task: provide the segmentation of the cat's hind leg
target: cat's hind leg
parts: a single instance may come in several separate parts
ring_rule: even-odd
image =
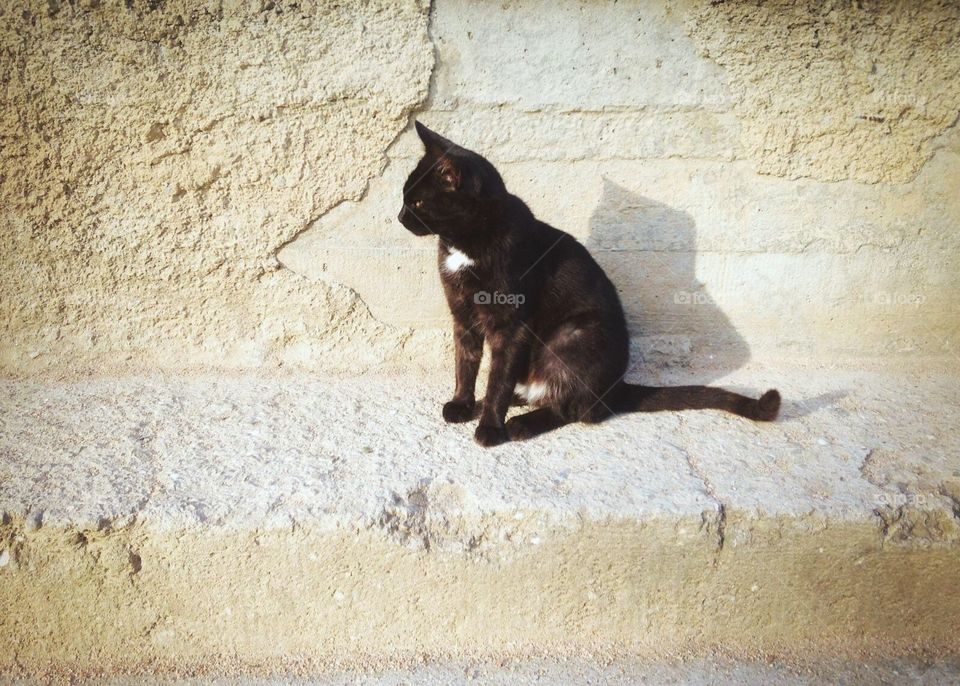
[[[506,429],[510,440],[525,440],[563,426],[568,422],[551,407],[541,407],[541,408],[513,417],[506,422]]]
[[[526,387],[526,395],[531,404],[550,411],[555,420],[554,425],[546,428],[547,417],[539,415],[531,424],[531,428],[539,428],[538,434],[568,423],[582,422],[590,424],[603,421],[613,414],[610,393],[616,388],[626,364],[626,349],[620,351],[599,321],[587,319],[564,324],[543,341],[532,360],[529,383]]]

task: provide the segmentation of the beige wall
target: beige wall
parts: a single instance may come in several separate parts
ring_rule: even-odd
[[[926,2],[812,9],[792,3],[540,2],[501,3],[437,0],[431,9],[415,3],[266,3],[271,9],[194,2],[147,4],[39,3],[0,16],[2,252],[0,267],[1,367],[7,374],[212,366],[353,371],[442,365],[448,340],[430,241],[412,239],[395,221],[402,180],[415,161],[419,146],[407,127],[412,114],[497,163],[508,182],[543,218],[583,238],[619,285],[639,349],[650,357],[773,361],[788,356],[857,360],[950,357],[960,343],[960,237],[960,133],[960,8]]]

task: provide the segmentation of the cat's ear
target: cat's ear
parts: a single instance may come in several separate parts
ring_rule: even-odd
[[[447,155],[443,155],[436,161],[436,172],[442,188],[447,191],[455,191],[460,187],[461,177],[459,168],[456,162]]]
[[[415,121],[415,128],[428,154],[438,158],[444,156],[456,147],[455,144],[430,129],[418,121]]]
[[[453,191],[459,188],[461,180],[460,166],[450,153],[458,146],[447,139],[434,132],[416,120],[415,125],[418,134],[425,147],[427,155],[433,157],[437,176],[444,190]]]

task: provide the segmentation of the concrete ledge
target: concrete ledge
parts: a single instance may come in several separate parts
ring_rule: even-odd
[[[955,377],[806,370],[743,370],[717,381],[736,388],[780,387],[786,400],[783,421],[766,427],[711,412],[623,416],[597,427],[570,427],[533,442],[483,450],[473,445],[470,427],[443,425],[438,411],[448,389],[409,378],[315,379],[123,379],[60,383],[3,382],[0,421],[0,672],[245,669],[405,662],[413,659],[602,653],[658,656],[709,651],[795,655],[959,650],[960,598],[955,592],[960,549],[960,416]]]

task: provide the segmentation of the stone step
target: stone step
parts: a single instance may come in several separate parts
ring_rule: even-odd
[[[947,686],[955,686],[960,680],[960,660],[955,656],[936,658],[912,657],[860,660],[845,660],[827,657],[811,661],[784,661],[769,659],[731,659],[721,655],[695,658],[650,661],[625,658],[500,659],[492,661],[457,661],[431,662],[381,669],[341,669],[305,674],[294,670],[272,675],[222,675],[182,676],[166,674],[102,675],[86,679],[84,683],[106,686],[304,686],[445,686],[487,684],[494,686],[568,686],[572,684],[603,684],[607,686],[634,686],[638,684],[671,684],[687,686],[713,686],[717,684],[735,684],[739,686],[820,686],[827,684]],[[29,677],[9,681],[10,686],[33,686],[43,681]]]
[[[2,381],[0,411],[0,674],[217,671],[236,674],[434,660],[622,654],[644,659],[722,651],[736,655],[809,656],[956,652],[960,645],[960,594],[955,593],[960,552],[960,406],[955,375],[847,370],[746,368],[716,378],[663,374],[657,382],[706,381],[754,393],[776,385],[785,396],[781,420],[759,425],[713,411],[623,415],[598,426],[570,426],[532,441],[483,450],[472,441],[472,425],[445,425],[438,414],[449,384],[410,377],[310,378],[126,378],[54,382]]]

